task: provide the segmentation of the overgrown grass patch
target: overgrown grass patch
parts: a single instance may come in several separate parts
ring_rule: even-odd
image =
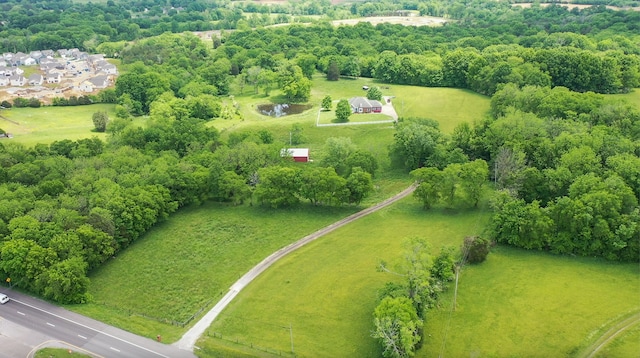
[[[95,127],[92,120],[93,112],[106,111],[110,118],[115,118],[115,104],[95,104],[93,105],[56,107],[52,106],[37,108],[15,108],[0,110],[0,114],[7,119],[0,118],[0,127],[14,136],[10,141],[21,143],[30,147],[38,143],[44,143],[48,144],[54,141],[65,139],[74,140],[96,136],[103,140],[107,137],[105,133],[94,132]]]
[[[311,357],[368,357],[381,355],[378,345],[369,335],[373,327],[372,314],[377,302],[378,292],[386,282],[398,280],[398,276],[377,271],[378,264],[383,260],[391,270],[402,271],[400,257],[405,239],[415,236],[425,237],[430,241],[435,255],[442,245],[459,246],[465,236],[480,233],[488,217],[484,211],[441,211],[425,212],[413,198],[407,198],[397,204],[352,223],[291,254],[276,264],[245,289],[209,329],[209,335],[197,344],[212,351],[222,340],[213,337],[213,331],[248,345],[265,346],[285,352],[291,351],[291,332],[296,355]]]
[[[266,208],[245,206],[234,207],[221,204],[210,203],[200,207],[188,208],[172,216],[167,222],[160,224],[126,250],[91,274],[91,284],[89,290],[94,299],[94,303],[69,307],[79,312],[88,314],[132,331],[153,337],[159,333],[168,340],[178,339],[178,330],[169,325],[158,323],[153,332],[148,332],[143,322],[185,322],[201,309],[209,309],[226,293],[230,285],[256,264],[273,252],[286,245],[357,210],[355,207],[328,208],[302,205],[293,209],[270,210]],[[158,332],[164,325],[167,332]]]

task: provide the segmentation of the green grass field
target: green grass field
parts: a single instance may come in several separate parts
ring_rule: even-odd
[[[213,337],[215,331],[225,338],[242,342],[248,347],[252,344],[290,353],[290,323],[292,327],[296,355],[303,357],[365,357],[380,356],[380,351],[375,341],[369,337],[372,327],[372,315],[376,302],[377,292],[386,282],[398,280],[397,276],[376,271],[377,265],[384,259],[392,270],[399,271],[399,258],[404,240],[409,237],[418,236],[427,238],[432,244],[435,255],[443,245],[459,246],[464,236],[481,233],[488,216],[486,212],[480,211],[445,212],[441,211],[425,212],[413,198],[407,198],[397,204],[340,229],[293,253],[273,266],[243,291],[210,328],[208,337],[197,344],[204,349],[203,357],[213,356],[206,353],[221,344],[226,345],[226,341]]]
[[[44,143],[48,144],[54,141],[65,139],[75,140],[95,136],[104,140],[107,134],[95,132],[92,118],[93,112],[106,111],[110,117],[115,117],[115,104],[96,104],[86,106],[77,106],[55,107],[50,106],[38,108],[13,108],[0,111],[0,115],[7,119],[0,118],[0,128],[13,135],[12,142],[22,143],[27,146],[32,146],[38,143]]]
[[[456,311],[450,315],[451,295],[442,301],[442,309],[433,313],[425,328],[432,336],[427,338],[420,357],[436,357],[443,352],[448,356],[530,356],[533,351],[536,356],[575,356],[581,347],[585,347],[594,341],[621,317],[640,310],[640,272],[637,264],[618,264],[595,259],[563,257],[500,246],[494,249],[486,263],[465,268],[461,276]]]
[[[200,207],[189,208],[174,215],[166,222],[158,226],[134,244],[91,275],[90,292],[96,303],[69,307],[77,311],[150,337],[160,334],[168,341],[176,340],[179,336],[181,328],[153,322],[155,318],[162,320],[184,322],[201,308],[210,308],[225,294],[229,287],[251,267],[276,250],[355,211],[355,207],[335,208],[324,208],[307,206],[286,210],[271,210],[259,207],[241,206],[234,207],[221,204],[210,203]],[[150,325],[146,327],[144,315],[148,317]]]
[[[245,87],[241,93],[235,85],[233,99],[239,106],[243,119],[229,120],[219,120],[211,124],[220,129],[230,129],[248,126],[298,122],[311,124],[315,123],[322,99],[328,94],[334,102],[357,96],[365,96],[366,92],[362,90],[362,85],[379,86],[384,96],[396,96],[392,101],[397,112],[400,117],[421,117],[435,119],[440,123],[442,131],[446,133],[451,133],[455,126],[462,122],[472,123],[483,118],[489,109],[490,99],[467,90],[448,88],[432,88],[398,85],[386,85],[369,78],[344,78],[337,81],[327,81],[324,75],[318,74],[314,77],[309,103],[314,107],[301,114],[276,118],[266,116],[259,113],[256,108],[260,104],[285,102],[277,90],[273,90],[270,97],[266,97],[261,89],[257,95],[253,88]],[[333,111],[321,114],[321,123],[330,123],[335,117]],[[349,121],[360,120],[364,119],[353,114]]]
[[[423,212],[412,198],[401,203],[346,227],[298,251],[274,266],[239,295],[236,301],[215,321],[206,337],[197,344],[204,349],[202,357],[216,356],[208,353],[217,349],[225,351],[230,344],[241,350],[252,346],[267,347],[283,353],[290,352],[289,323],[293,329],[296,356],[308,357],[367,357],[381,355],[377,343],[368,336],[372,328],[372,313],[376,303],[376,292],[385,282],[395,280],[393,275],[376,272],[376,264],[381,260],[397,264],[403,238],[422,235],[431,241],[435,252],[443,243],[458,247],[464,236],[481,232],[488,215],[482,212]],[[432,311],[425,327],[425,344],[416,357],[505,356],[545,356],[573,356],[582,347],[587,346],[619,318],[640,309],[640,273],[637,265],[612,263],[591,259],[564,257],[497,246],[484,264],[464,268],[461,276],[456,311],[450,315],[453,288],[444,295],[440,308]],[[623,354],[638,348],[636,329],[611,344],[611,350]]]

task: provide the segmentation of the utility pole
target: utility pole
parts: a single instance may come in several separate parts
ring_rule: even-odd
[[[292,354],[294,354],[295,356],[294,346],[292,330],[292,326],[291,322],[289,327],[290,333],[291,349]]]

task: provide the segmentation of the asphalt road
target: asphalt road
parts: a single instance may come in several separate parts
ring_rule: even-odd
[[[196,356],[191,352],[157,342],[154,340],[139,336],[74,313],[40,300],[16,292],[4,289],[0,292],[7,294],[11,298],[10,302],[0,306],[0,358],[30,357],[32,352],[44,346],[64,347],[96,357],[164,358],[192,358]]]

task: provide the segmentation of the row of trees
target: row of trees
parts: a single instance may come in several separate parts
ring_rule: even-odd
[[[359,204],[373,189],[371,175],[358,167],[353,168],[352,172],[346,179],[338,175],[333,167],[324,167],[299,170],[289,167],[275,167],[261,168],[257,173],[259,182],[255,188],[255,195],[259,203],[275,208],[295,205],[302,199],[308,200],[315,205],[326,205]]]
[[[464,202],[473,207],[477,207],[482,196],[483,192],[483,188],[489,176],[489,172],[487,164],[483,159],[477,159],[474,161],[462,164],[456,163],[450,164],[442,170],[432,167],[424,167],[412,171],[411,175],[416,181],[419,184],[414,192],[414,197],[422,202],[425,209],[429,209],[434,205],[444,201],[448,207],[453,207],[462,190]]]

